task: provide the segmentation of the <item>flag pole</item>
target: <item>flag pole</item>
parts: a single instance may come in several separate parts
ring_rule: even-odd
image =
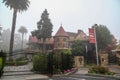
[[[97,41],[96,34],[96,30],[94,26],[94,31],[95,35],[94,33],[95,37],[95,43],[96,51],[96,55],[97,65],[99,65],[99,63],[98,52]]]

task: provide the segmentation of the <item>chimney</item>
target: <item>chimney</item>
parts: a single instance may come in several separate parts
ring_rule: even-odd
[[[83,31],[79,29],[78,32],[79,33],[83,32]]]

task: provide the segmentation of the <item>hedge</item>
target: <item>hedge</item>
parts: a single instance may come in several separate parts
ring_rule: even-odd
[[[29,62],[27,60],[24,60],[20,61],[6,61],[5,65],[8,66],[20,66],[25,65]]]

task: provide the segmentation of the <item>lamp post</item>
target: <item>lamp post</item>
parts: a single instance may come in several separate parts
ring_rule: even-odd
[[[87,65],[87,34],[89,33],[85,33],[85,51],[86,63]]]
[[[94,30],[95,40],[96,51],[96,55],[97,65],[99,65],[99,63],[98,52],[97,41],[96,34],[96,30],[94,26]],[[95,27],[97,25],[96,23]]]

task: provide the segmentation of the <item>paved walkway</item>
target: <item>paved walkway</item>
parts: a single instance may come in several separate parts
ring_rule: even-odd
[[[0,80],[38,80],[48,78],[48,76],[39,74],[35,74],[34,72],[31,72],[32,67],[32,63],[28,63],[27,65],[19,66],[5,66],[4,69],[4,73]]]
[[[88,74],[89,69],[87,68],[79,68],[77,72],[74,74]]]
[[[114,77],[119,78],[120,78],[120,69],[117,67],[119,66],[113,65],[109,66],[107,66],[111,72],[115,72],[116,74],[115,73]],[[79,68],[77,72],[74,74],[88,74],[89,69],[87,68]]]
[[[4,74],[0,80],[38,80],[42,79],[45,80],[43,79],[48,78],[48,76],[37,74],[34,73],[30,71],[32,68],[32,63],[29,63],[29,64],[22,66],[6,66],[4,69],[5,73]],[[116,68],[118,67],[113,65],[112,66],[108,66],[110,71],[117,73],[118,73],[116,76],[120,77],[120,69]],[[88,70],[90,69],[87,68],[79,68],[77,72],[74,74],[88,74]]]
[[[38,80],[43,79],[43,80],[48,78],[48,76],[36,74],[32,74],[34,75],[23,75],[11,76],[2,76],[0,80]]]
[[[30,71],[32,68],[32,63],[28,63],[27,65],[19,66],[5,66],[4,69],[5,72],[16,71]]]
[[[120,74],[120,70],[117,65],[111,65],[109,66],[108,66],[110,71],[113,72]]]
[[[109,65],[111,66],[107,66],[111,72],[116,72],[114,73],[120,74],[120,70],[117,65]],[[78,72],[75,73],[77,74],[87,74],[89,70],[88,68],[80,68],[79,67]]]

